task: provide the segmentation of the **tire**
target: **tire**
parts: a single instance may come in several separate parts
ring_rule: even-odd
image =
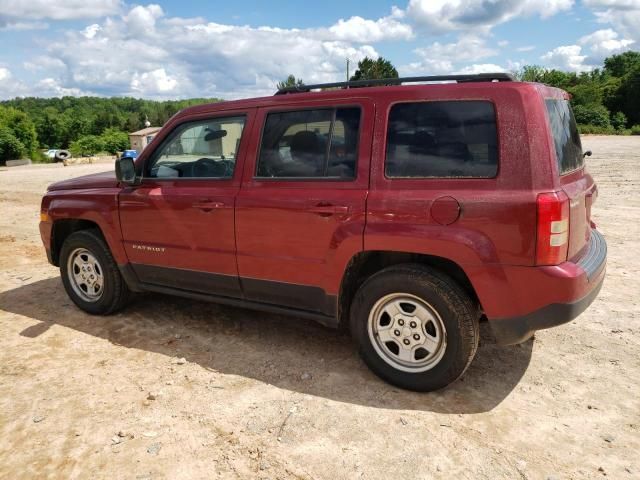
[[[83,230],[70,234],[63,243],[60,254],[60,268],[63,285],[71,300],[81,309],[91,314],[98,315],[108,315],[121,309],[127,304],[130,297],[130,292],[122,277],[107,245],[99,231],[95,230]],[[74,280],[78,274],[86,275],[86,279]],[[79,265],[87,268],[86,272],[80,270]],[[73,260],[77,260],[77,269]]]
[[[55,153],[54,158],[55,162],[64,162],[64,160],[67,160],[71,156],[69,151],[65,150],[60,150]]]
[[[370,369],[377,375],[388,382],[404,389],[422,392],[434,391],[450,384],[462,376],[475,356],[479,341],[479,309],[464,290],[448,276],[418,264],[404,264],[386,268],[368,278],[356,293],[351,308],[350,323],[351,333],[358,345],[361,356]]]

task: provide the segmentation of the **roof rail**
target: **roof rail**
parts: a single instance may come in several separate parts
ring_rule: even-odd
[[[478,74],[468,74],[427,76],[365,80],[306,85],[300,85],[282,88],[277,91],[276,95],[307,92],[318,89],[337,88],[341,88],[346,89],[350,88],[380,86],[401,85],[405,83],[454,81],[460,83],[471,82],[514,81],[515,79],[511,74],[505,73],[480,73]]]

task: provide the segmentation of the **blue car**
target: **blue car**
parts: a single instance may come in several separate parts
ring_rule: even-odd
[[[128,157],[135,159],[137,158],[138,154],[139,153],[135,150],[126,150],[122,153],[121,158]]]

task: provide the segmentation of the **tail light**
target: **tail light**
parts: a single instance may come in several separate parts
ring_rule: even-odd
[[[536,260],[536,265],[556,265],[566,261],[569,242],[569,198],[562,192],[540,193],[537,198],[537,237]]]

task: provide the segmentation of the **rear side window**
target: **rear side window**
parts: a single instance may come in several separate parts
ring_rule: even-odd
[[[485,101],[436,101],[428,102],[395,104],[391,109],[389,117],[385,171],[387,177],[412,178],[490,178],[496,176],[498,167],[498,146],[495,111],[492,103]]]
[[[307,110],[272,113],[268,114],[264,127],[256,176],[264,178],[307,178],[352,179],[355,175],[360,117],[360,108],[347,108]]]
[[[580,137],[573,113],[567,100],[555,99],[547,99],[545,101],[550,123],[550,128],[555,147],[557,164],[560,174],[567,173],[582,167],[584,162]]]

